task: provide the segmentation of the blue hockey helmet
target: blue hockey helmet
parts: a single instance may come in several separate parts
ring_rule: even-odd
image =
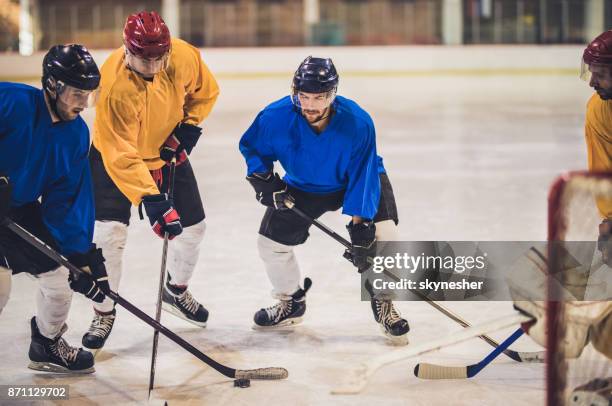
[[[294,75],[292,86],[293,92],[301,91],[309,93],[323,93],[337,90],[339,77],[331,58],[320,58],[309,56],[300,64]]]
[[[93,58],[89,52],[84,46],[77,44],[70,44],[68,45],[56,45],[50,48],[43,60],[43,73],[42,80],[43,88],[51,91],[52,79],[81,90],[94,90],[98,87],[101,76],[98,68]]]

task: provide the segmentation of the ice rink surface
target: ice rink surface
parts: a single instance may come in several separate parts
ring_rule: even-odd
[[[378,372],[360,396],[336,396],[328,394],[352,364],[394,350],[380,333],[367,302],[360,302],[358,273],[342,256],[343,248],[317,230],[296,250],[303,274],[312,278],[314,284],[308,295],[305,322],[294,330],[281,332],[258,332],[251,329],[253,312],[274,303],[269,294],[271,288],[256,249],[257,230],[263,212],[245,178],[245,166],[237,146],[240,137],[262,107],[288,93],[290,77],[264,79],[220,79],[221,96],[210,117],[204,122],[204,135],[191,157],[204,201],[208,226],[201,257],[189,289],[210,310],[209,326],[202,330],[163,312],[162,322],[213,358],[236,369],[281,365],[290,371],[286,381],[252,381],[250,389],[235,389],[231,379],[227,379],[161,336],[154,397],[175,404],[210,405],[536,405],[544,403],[544,373],[542,364],[522,365],[501,356],[473,380],[423,381],[412,376],[417,361],[441,362],[452,365],[466,365],[479,361],[491,348],[477,339],[414,359],[405,360]],[[543,240],[546,236],[546,201],[549,184],[561,171],[587,167],[583,128],[586,103],[591,93],[587,85],[576,77],[567,75],[341,77],[339,93],[354,99],[372,115],[377,128],[377,144],[393,185],[400,215],[400,235],[405,240]],[[0,318],[0,384],[70,384],[70,403],[81,405],[135,404],[146,401],[153,330],[120,307],[112,335],[97,359],[95,374],[81,377],[49,375],[28,370],[29,319],[34,313],[35,281],[22,274],[14,278],[11,298]],[[162,243],[134,211],[125,256],[121,295],[150,314],[154,314]],[[397,305],[411,325],[410,342],[420,343],[459,331],[461,327],[425,303],[403,302]],[[450,303],[445,304],[473,323],[489,320],[511,310],[510,302]],[[78,344],[93,315],[87,299],[74,295],[66,337],[72,345]],[[321,220],[342,234],[348,218],[338,213],[327,213]],[[540,349],[528,338],[521,338],[513,348],[520,350]],[[498,341],[510,334],[509,330],[492,334]],[[85,115],[89,125],[93,123],[93,111]]]

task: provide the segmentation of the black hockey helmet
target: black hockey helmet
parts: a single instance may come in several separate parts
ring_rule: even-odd
[[[292,86],[294,94],[300,91],[311,93],[323,93],[332,91],[336,92],[339,80],[339,77],[331,58],[320,58],[308,56],[299,66],[294,75]]]
[[[57,89],[52,88],[53,83],[50,79],[52,78],[65,84],[81,90],[95,90],[99,85],[101,75],[97,66],[93,58],[89,52],[84,46],[77,44],[70,44],[68,45],[56,45],[50,48],[43,60],[43,71],[42,82],[43,88],[48,91]]]

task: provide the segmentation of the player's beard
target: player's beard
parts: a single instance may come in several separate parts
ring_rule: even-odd
[[[72,121],[78,117],[83,108],[78,108],[73,106],[69,106],[68,104],[62,102],[61,98],[56,101],[56,113],[59,115],[61,120],[66,121]]]
[[[314,124],[322,120],[328,115],[329,111],[329,107],[326,108],[322,110],[312,110],[302,109],[302,114],[310,124]]]
[[[612,100],[612,89],[604,89],[599,87],[595,87],[594,89],[602,100]]]

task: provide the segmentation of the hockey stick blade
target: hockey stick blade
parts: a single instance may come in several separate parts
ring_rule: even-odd
[[[523,329],[519,328],[508,338],[482,360],[476,364],[458,367],[438,365],[427,363],[420,363],[415,366],[414,371],[415,376],[422,379],[462,379],[471,378],[478,374],[483,369],[508,347],[523,335]]]
[[[288,377],[288,371],[280,367],[272,367],[249,370],[239,370],[231,368],[216,361],[200,351],[191,344],[170,330],[162,324],[157,322],[141,310],[113,291],[109,291],[107,296],[123,307],[129,312],[153,328],[185,350],[221,374],[229,378],[237,378],[239,373],[243,373],[251,374],[251,379],[272,380],[284,379]],[[16,234],[42,253],[59,264],[65,266],[73,274],[78,276],[85,272],[74,265],[56,251],[10,219],[6,219],[4,224]]]
[[[415,345],[410,345],[404,348],[396,350],[369,360],[358,365],[349,372],[345,381],[342,385],[332,389],[331,394],[357,394],[361,392],[367,384],[370,377],[382,367],[405,359],[414,357],[434,351],[438,350],[445,347],[463,342],[483,334],[491,333],[496,331],[532,320],[532,318],[523,314],[515,313],[479,325],[470,327],[460,331],[452,335]]]
[[[246,370],[236,370],[235,377],[237,379],[243,379],[266,380],[277,380],[284,379],[288,377],[288,372],[286,369],[278,367],[270,367],[266,368],[262,368]]]

